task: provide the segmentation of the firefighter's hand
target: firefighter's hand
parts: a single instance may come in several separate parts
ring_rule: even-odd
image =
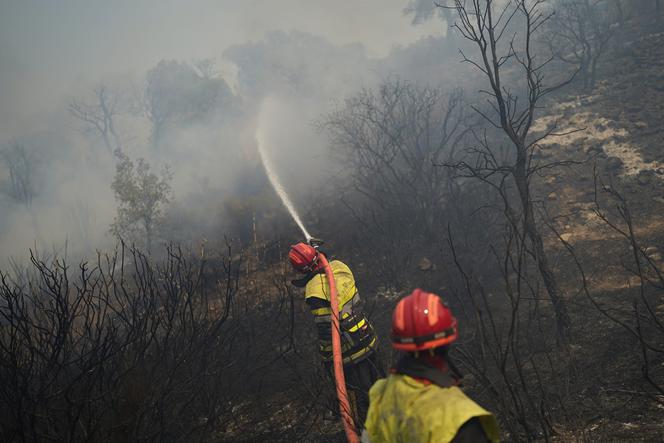
[[[323,241],[323,240],[315,238],[313,238],[313,237],[309,239],[309,245],[317,249],[326,242]]]
[[[302,279],[297,279],[291,280],[291,284],[294,286],[298,288],[301,288],[306,286],[307,280],[306,278],[300,278]]]

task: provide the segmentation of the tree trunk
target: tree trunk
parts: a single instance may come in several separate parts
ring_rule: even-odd
[[[622,6],[622,0],[617,0],[616,3],[617,10],[618,14],[619,24],[621,30],[624,30],[625,26],[625,17],[624,12]]]
[[[158,147],[160,143],[161,135],[161,126],[159,123],[155,122],[154,121],[153,125],[151,137],[151,142],[152,148],[156,150]]]
[[[150,222],[146,222],[145,224],[146,236],[146,249],[147,255],[151,255],[152,243],[152,227]]]
[[[113,149],[108,136],[108,132],[106,131],[102,131],[102,138],[105,146],[110,155],[114,154],[113,153]]]
[[[568,342],[570,330],[570,319],[565,302],[560,293],[556,278],[549,264],[544,250],[543,241],[535,220],[533,206],[530,194],[526,168],[526,161],[527,155],[525,147],[521,146],[519,149],[514,175],[522,206],[524,229],[532,245],[539,272],[553,306],[556,322],[558,343],[564,344]]]
[[[596,82],[596,69],[598,61],[596,57],[591,63],[590,72],[589,90],[591,91],[595,88]]]

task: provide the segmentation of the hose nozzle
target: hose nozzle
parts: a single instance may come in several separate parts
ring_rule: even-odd
[[[322,245],[326,243],[321,239],[311,237],[308,240],[309,245],[317,249]]]

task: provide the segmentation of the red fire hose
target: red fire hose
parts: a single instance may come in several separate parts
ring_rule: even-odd
[[[350,412],[351,411],[347,393],[342,359],[339,320],[339,307],[336,286],[332,270],[325,256],[321,252],[320,261],[324,268],[330,288],[331,320],[332,345],[333,353],[333,363],[336,389],[340,411],[347,439],[349,443],[359,443],[359,441]]]

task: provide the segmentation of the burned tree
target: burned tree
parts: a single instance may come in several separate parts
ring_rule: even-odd
[[[224,359],[236,334],[230,314],[237,289],[237,263],[226,256],[217,272],[218,283],[214,294],[210,293],[205,271],[206,262],[188,260],[179,249],[171,248],[165,262],[156,265],[136,250],[129,250],[122,246],[113,253],[73,268],[59,260],[47,264],[33,255],[29,274],[18,283],[12,275],[0,271],[0,375],[4,383],[0,393],[0,438],[4,441],[45,441],[205,440],[225,429],[230,418],[229,402],[234,394],[227,388],[228,364]],[[213,301],[219,309],[211,312],[207,303]]]
[[[34,185],[33,181],[34,169],[34,159],[26,149],[25,146],[17,142],[13,142],[5,149],[0,153],[7,169],[9,173],[10,183],[9,193],[14,200],[30,207],[34,195]]]
[[[637,233],[637,221],[626,198],[612,186],[603,183],[596,173],[595,178],[595,191],[593,212],[598,216],[599,220],[621,239],[626,256],[621,262],[628,275],[636,279],[637,283],[632,290],[631,297],[619,300],[610,305],[605,301],[600,301],[591,294],[587,277],[572,245],[565,242],[566,247],[573,257],[581,274],[583,291],[596,310],[613,323],[623,329],[636,343],[634,350],[640,359],[642,375],[649,388],[644,395],[664,406],[664,327],[664,314],[661,309],[661,295],[664,290],[664,269],[661,264],[661,254],[657,248],[644,246],[642,240]]]
[[[470,257],[462,258],[456,229],[448,229],[448,249],[451,255],[451,263],[442,269],[446,284],[448,300],[465,331],[461,341],[453,350],[453,356],[471,376],[471,387],[476,388],[479,396],[501,420],[501,425],[510,437],[509,441],[549,441],[554,433],[554,424],[565,418],[567,403],[573,400],[576,387],[570,377],[572,362],[569,354],[555,345],[555,327],[543,313],[537,273],[529,270],[528,259],[531,253],[525,234],[508,227],[491,243],[489,259],[479,267]],[[498,269],[498,277],[486,280],[486,269]]]
[[[455,0],[450,7],[458,14],[454,27],[463,37],[473,43],[478,51],[478,58],[472,58],[461,52],[464,61],[480,71],[488,82],[489,88],[481,91],[486,97],[487,107],[473,106],[490,126],[506,137],[507,147],[501,150],[499,141],[491,141],[487,132],[476,134],[477,146],[466,151],[468,161],[462,160],[454,164],[447,164],[466,177],[479,179],[492,187],[504,196],[504,213],[512,229],[529,241],[528,251],[534,260],[555,312],[558,337],[563,342],[569,338],[570,320],[564,298],[546,254],[531,188],[533,176],[556,165],[554,164],[539,164],[532,158],[542,137],[531,136],[531,130],[540,99],[556,89],[544,85],[544,69],[550,60],[537,58],[533,47],[535,36],[550,17],[541,11],[542,0],[521,0],[504,2],[501,7],[491,0]],[[505,74],[509,69],[512,76]]]
[[[87,102],[80,100],[72,99],[68,106],[69,112],[77,119],[84,123],[88,130],[97,131],[104,143],[106,150],[111,154],[116,150],[122,150],[121,142],[115,127],[115,119],[121,111],[119,96],[110,91],[106,85],[100,84],[94,88],[94,98],[92,102]]]
[[[383,84],[376,90],[365,90],[345,101],[344,105],[328,116],[323,125],[330,135],[350,176],[350,187],[361,196],[357,202],[346,201],[349,209],[368,238],[376,242],[375,249],[386,255],[390,277],[397,279],[417,257],[413,255],[419,246],[430,251],[444,220],[449,181],[447,171],[434,165],[449,158],[469,131],[462,105],[462,94],[458,89],[446,95],[441,89],[421,87],[399,80],[392,80]]]
[[[554,6],[555,12],[548,24],[545,39],[555,58],[565,63],[572,64],[580,74],[584,90],[590,90],[595,87],[596,79],[597,63],[605,53],[614,31],[612,30],[608,4],[602,1],[580,0],[560,0]],[[622,15],[622,9],[619,9],[619,15]]]
[[[661,23],[663,18],[662,15],[662,0],[633,0],[629,6],[632,9],[637,13],[642,16],[650,17],[655,16],[655,20],[659,23]]]

